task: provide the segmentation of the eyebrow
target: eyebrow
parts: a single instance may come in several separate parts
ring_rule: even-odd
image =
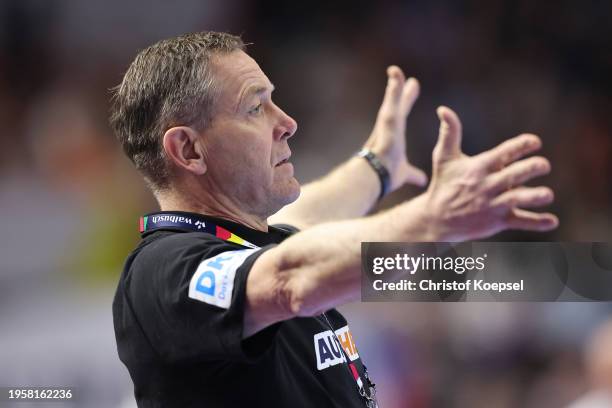
[[[259,85],[251,85],[241,94],[237,106],[237,110],[241,107],[244,101],[245,100],[252,95],[257,95],[265,93],[269,91],[271,94],[275,89],[275,85],[270,83],[271,87]]]

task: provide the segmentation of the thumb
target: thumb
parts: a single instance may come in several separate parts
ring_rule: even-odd
[[[444,159],[455,157],[461,153],[462,124],[459,118],[455,112],[449,108],[441,105],[437,110],[437,114],[440,120],[440,127],[438,140],[435,149],[439,158]]]
[[[426,186],[428,179],[426,173],[422,170],[414,166],[409,165],[409,174],[408,178],[407,183],[422,187]]]
[[[406,184],[413,185],[420,187],[425,187],[428,181],[428,177],[424,171],[411,164],[407,162],[401,165],[393,174],[391,181],[392,190],[396,190]]]

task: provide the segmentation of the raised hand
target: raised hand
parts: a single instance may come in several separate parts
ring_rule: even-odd
[[[379,110],[373,130],[364,147],[374,152],[383,162],[389,170],[391,178],[391,191],[396,189],[407,183],[425,187],[427,181],[427,175],[409,162],[406,155],[406,120],[419,94],[419,82],[413,78],[406,79],[401,69],[396,66],[391,66],[387,69],[388,81],[383,101]]]
[[[556,228],[558,220],[554,214],[533,212],[524,209],[548,205],[554,200],[553,191],[547,187],[526,187],[522,185],[535,177],[547,174],[550,170],[550,163],[545,157],[536,156],[520,160],[524,156],[541,148],[541,140],[534,134],[523,134],[508,140],[492,149],[471,157],[464,154],[461,150],[462,126],[457,114],[447,107],[439,107],[437,113],[441,122],[438,142],[433,151],[433,169],[432,180],[426,194],[426,204],[435,221],[436,235],[446,241],[459,241],[484,238],[506,229],[514,229],[544,231]]]

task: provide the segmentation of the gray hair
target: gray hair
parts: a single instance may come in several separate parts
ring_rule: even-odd
[[[165,190],[169,185],[169,173],[162,145],[162,137],[166,130],[174,126],[192,126],[199,130],[205,129],[212,121],[216,96],[215,81],[210,61],[212,55],[223,54],[245,49],[245,45],[239,37],[230,34],[209,31],[189,34],[161,41],[142,50],[132,62],[119,85],[112,89],[113,94],[111,108],[110,124],[122,145],[124,152],[142,173],[150,187],[155,191]]]

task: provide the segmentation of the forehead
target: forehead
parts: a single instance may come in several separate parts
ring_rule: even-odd
[[[272,88],[271,82],[254,59],[242,51],[235,51],[228,54],[220,55],[216,56],[213,61],[215,72],[216,81],[220,91],[219,98],[219,102],[223,105],[231,105],[235,106],[239,101],[242,95],[247,91],[259,88]]]

